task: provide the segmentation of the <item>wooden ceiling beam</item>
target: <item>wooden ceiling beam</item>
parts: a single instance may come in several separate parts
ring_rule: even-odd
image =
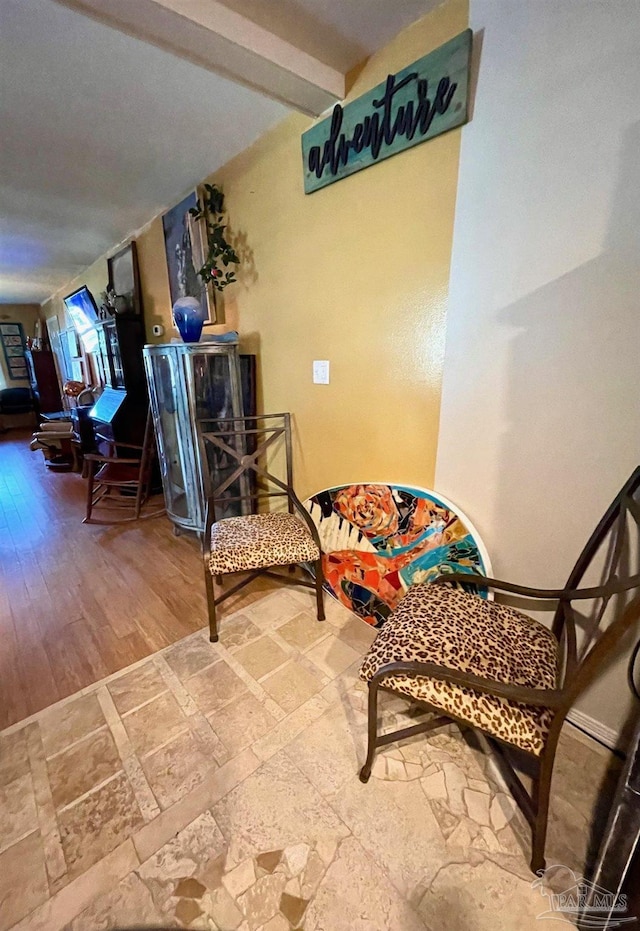
[[[162,48],[243,85],[250,87],[303,113],[316,117],[345,96],[345,75],[216,0],[86,0],[57,0],[64,5],[97,19],[121,31]]]

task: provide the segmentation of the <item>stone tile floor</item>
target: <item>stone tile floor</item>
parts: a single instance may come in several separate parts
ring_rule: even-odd
[[[270,594],[222,623],[221,642],[212,646],[203,630],[13,727],[0,734],[0,931],[75,931],[152,926],[248,931],[425,931],[453,931],[558,927],[536,917],[548,908],[528,869],[529,833],[485,755],[454,728],[394,745],[379,754],[368,786],[356,777],[366,749],[366,687],[357,677],[359,661],[376,633],[329,598],[327,622],[318,624],[308,592],[290,589]],[[547,859],[580,869],[587,849],[589,820],[608,762],[607,756],[567,726],[558,762]],[[382,700],[385,724],[397,726],[412,712],[405,702],[388,695]]]

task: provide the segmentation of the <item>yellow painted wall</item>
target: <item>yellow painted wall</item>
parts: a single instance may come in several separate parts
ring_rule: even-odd
[[[40,314],[40,307],[36,304],[2,304],[0,308],[0,323],[22,323],[25,337],[35,337],[35,324]],[[0,389],[4,387],[28,387],[28,380],[22,379],[12,379],[9,375],[3,350],[0,346]]]
[[[302,496],[326,486],[360,479],[404,481],[429,486],[433,484],[438,430],[449,275],[461,130],[456,130],[415,147],[308,196],[303,193],[300,135],[312,124],[307,117],[293,115],[216,173],[214,180],[224,189],[230,234],[245,257],[237,284],[223,292],[225,322],[240,330],[242,350],[258,353],[260,405],[263,411],[293,411],[297,452],[296,485]],[[348,95],[352,100],[469,26],[467,0],[450,0],[398,36],[365,64]],[[155,322],[165,325],[164,341],[173,336],[161,220],[157,218],[137,239],[148,333]],[[312,385],[312,360],[331,360],[331,385]]]

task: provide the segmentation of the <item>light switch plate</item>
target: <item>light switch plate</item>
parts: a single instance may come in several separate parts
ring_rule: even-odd
[[[329,372],[330,364],[328,360],[315,360],[313,363],[313,384],[323,384],[328,385],[330,380]]]

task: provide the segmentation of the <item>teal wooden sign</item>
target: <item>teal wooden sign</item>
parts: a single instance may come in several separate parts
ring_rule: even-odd
[[[386,81],[346,106],[335,105],[332,115],[302,134],[302,147],[305,193],[310,193],[402,151],[465,123],[468,119],[468,89],[472,31],[468,29],[440,47],[394,75],[388,75]]]

